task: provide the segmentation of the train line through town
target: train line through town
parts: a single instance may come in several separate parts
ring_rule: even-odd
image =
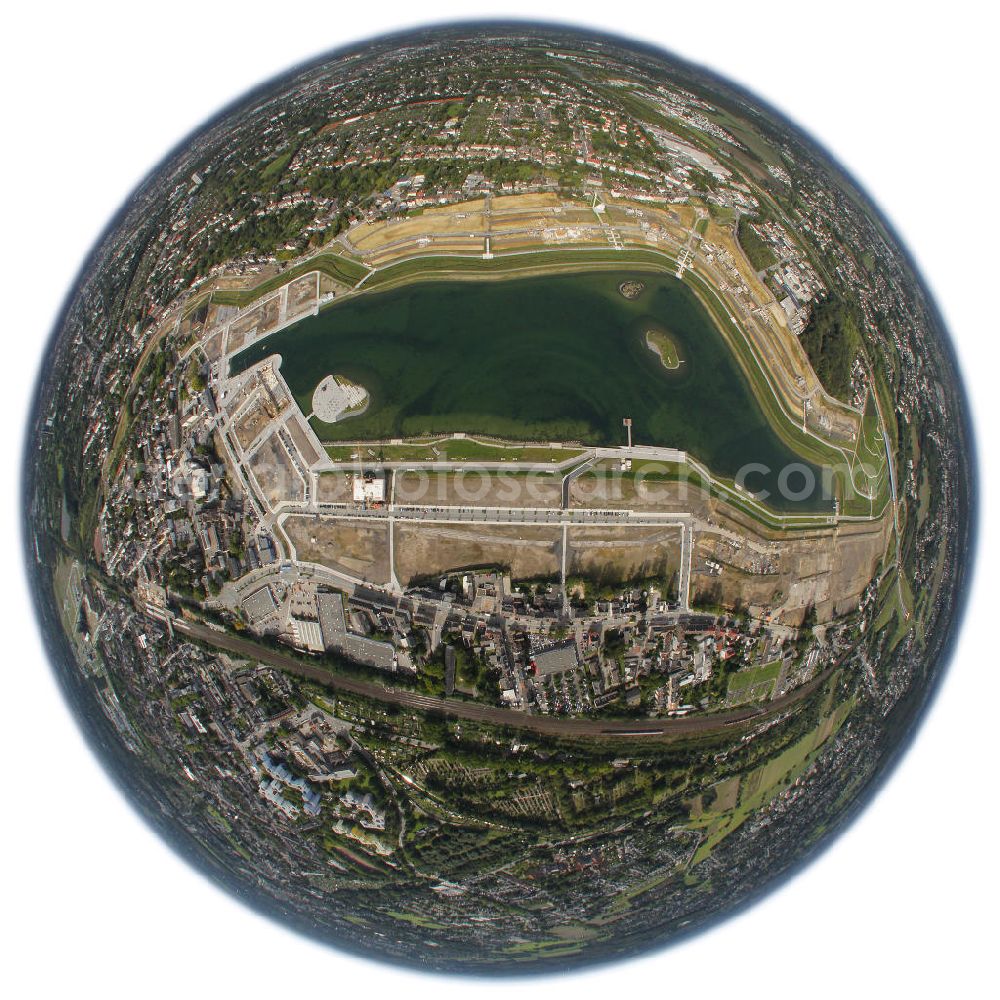
[[[233,655],[266,664],[340,691],[414,711],[436,713],[454,719],[506,727],[556,738],[671,739],[688,736],[708,735],[737,726],[767,721],[807,698],[832,675],[837,666],[833,664],[808,682],[762,706],[745,707],[706,715],[689,715],[647,720],[607,720],[531,715],[520,711],[448,698],[441,698],[337,673],[321,665],[235,635],[221,628],[183,618],[170,618],[171,627],[182,635]]]

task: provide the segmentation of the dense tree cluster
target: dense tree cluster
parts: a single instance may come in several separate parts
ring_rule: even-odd
[[[817,304],[809,322],[801,337],[801,342],[820,381],[830,394],[842,400],[848,400],[850,395],[851,375],[851,366],[860,348],[860,338],[856,323],[849,307],[840,299],[832,298]]]
[[[775,256],[767,244],[752,227],[752,220],[746,216],[742,216],[739,221],[737,234],[740,245],[754,269],[758,271],[764,270],[775,263]]]

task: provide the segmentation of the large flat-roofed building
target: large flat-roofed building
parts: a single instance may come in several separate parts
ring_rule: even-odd
[[[252,593],[242,601],[242,608],[253,624],[259,622],[277,610],[277,604],[269,586],[265,585]]]
[[[543,676],[566,672],[575,669],[579,664],[575,639],[567,641],[533,654],[532,659],[538,675]]]
[[[390,643],[348,633],[345,642],[344,651],[352,660],[381,669],[392,669],[395,664],[395,647]]]
[[[392,643],[376,640],[347,631],[342,595],[338,593],[319,593],[316,600],[320,631],[322,635],[323,648],[341,652],[356,662],[382,669],[392,669],[395,665],[395,649]]]
[[[325,648],[342,648],[346,635],[346,629],[343,602],[340,593],[318,593],[316,600],[319,623]]]
[[[356,503],[385,503],[385,491],[386,485],[384,476],[369,472],[362,474],[354,474],[353,479],[353,498]]]
[[[313,652],[322,652],[325,647],[319,622],[307,619],[296,618],[292,617],[290,621],[292,630],[298,644]]]

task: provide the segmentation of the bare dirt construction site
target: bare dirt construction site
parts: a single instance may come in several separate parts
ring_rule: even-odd
[[[801,531],[778,537],[774,533],[748,534],[745,525],[726,527],[726,519],[718,517],[719,528],[696,531],[691,580],[691,594],[705,602],[733,606],[737,603],[766,609],[788,624],[799,624],[809,607],[815,607],[819,622],[853,611],[881,560],[891,527],[891,520],[842,524],[836,528]]]
[[[412,581],[454,570],[487,566],[500,566],[508,569],[513,578],[520,579],[551,576],[559,573],[560,566],[559,553],[561,534],[559,529],[547,526],[445,525],[417,525],[395,523],[395,551],[396,575],[403,587]]]
[[[207,360],[211,363],[218,361],[222,357],[224,334],[224,330],[220,328],[216,330],[202,341],[201,346]]]
[[[493,197],[488,204],[481,198],[447,206],[426,208],[418,215],[396,220],[360,223],[346,235],[349,243],[370,265],[383,266],[422,250],[465,253],[482,251],[484,237],[489,235],[495,249],[519,249],[538,245],[579,244],[608,245],[601,221],[588,204],[568,202],[549,192]]]
[[[493,197],[491,204],[492,213],[498,215],[511,211],[523,210],[533,210],[560,207],[563,203],[557,194],[550,192],[525,193],[527,194],[501,195]]]
[[[485,200],[481,198],[440,208],[429,208],[414,217],[388,222],[363,223],[350,231],[349,236],[350,243],[362,255],[377,255],[383,260],[389,260],[395,255],[392,250],[398,246],[405,252],[411,252],[418,241],[424,240],[437,242],[441,239],[468,239],[471,233],[481,234],[485,225],[484,213]]]
[[[244,411],[234,425],[234,433],[241,447],[245,450],[249,448],[252,443],[267,425],[273,416],[265,408],[263,399],[258,396]]]
[[[224,318],[232,311],[227,307],[212,303],[208,292],[185,309],[178,333],[179,343],[189,346],[200,341],[202,349],[209,363],[218,360],[222,353],[224,333]]]
[[[297,560],[322,565],[356,579],[381,585],[389,582],[389,554],[388,525],[365,523],[316,515],[290,515],[284,519],[282,527],[295,548]]]
[[[302,501],[304,494],[305,484],[295,468],[287,452],[276,434],[270,434],[248,461],[249,468],[268,502],[272,508],[284,500]]]
[[[232,425],[233,431],[241,447],[246,451],[271,419],[287,407],[289,399],[271,377],[271,385],[266,384],[260,372],[249,378],[238,391],[225,401],[225,409],[230,418],[239,415]]]
[[[432,472],[408,471],[396,473],[394,499],[397,504],[421,505],[529,507],[554,508],[559,507],[561,495],[561,477],[550,472],[520,473],[504,470],[494,471],[470,469],[453,472]]]
[[[891,518],[803,530],[771,530],[730,505],[709,497],[697,484],[618,474],[609,462],[595,472],[586,472],[572,482],[570,496],[572,507],[601,507],[668,512],[691,512],[696,520],[690,594],[703,603],[733,605],[740,603],[766,608],[791,624],[797,623],[809,607],[814,605],[820,622],[853,610],[881,560],[891,529]],[[579,554],[583,546],[572,544],[580,529],[571,531],[570,558],[585,561],[589,574],[598,574],[602,558],[613,558],[613,548]],[[570,563],[569,573],[582,574],[583,568]]]
[[[338,472],[323,473],[318,476],[316,490],[316,498],[319,503],[341,503],[351,501],[353,496],[352,478],[350,473]]]
[[[311,272],[294,280],[288,285],[286,314],[290,317],[312,310],[317,301],[317,272]]]
[[[243,347],[246,343],[255,339],[277,324],[280,310],[280,295],[276,292],[230,324],[227,347],[227,351],[231,353]]]
[[[661,528],[573,527],[568,530],[567,576],[584,576],[599,581],[617,582],[657,577],[669,580],[678,569],[680,563],[681,527],[667,526]]]
[[[490,221],[491,232],[498,233],[527,230],[540,230],[556,228],[591,227],[600,223],[593,211],[587,206],[562,202],[554,195],[541,195],[508,196],[493,199]]]

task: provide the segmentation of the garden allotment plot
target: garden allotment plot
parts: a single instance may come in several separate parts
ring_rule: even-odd
[[[715,474],[732,478],[748,461],[769,467],[770,474],[756,473],[751,487],[771,491],[770,505],[783,509],[828,510],[831,504],[816,496],[795,503],[781,499],[776,482],[781,468],[803,460],[774,432],[718,329],[688,287],[671,276],[608,269],[500,280],[419,282],[389,291],[355,295],[241,351],[232,361],[233,375],[274,354],[281,355],[281,372],[303,412],[309,415],[315,387],[328,375],[344,376],[367,389],[371,400],[363,415],[331,424],[312,419],[322,441],[385,439],[461,431],[521,440],[576,441],[599,445],[623,445],[622,417],[632,416],[634,442],[680,448],[708,465]],[[646,343],[648,330],[667,331],[685,363],[668,369]],[[629,301],[618,291],[622,282],[640,278],[645,289]]]

